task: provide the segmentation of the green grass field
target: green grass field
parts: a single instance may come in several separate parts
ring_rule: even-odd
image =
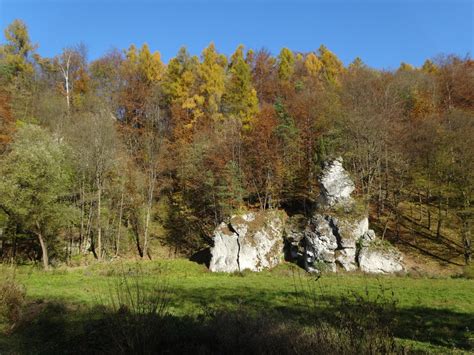
[[[60,268],[46,273],[31,266],[22,266],[15,269],[15,278],[26,287],[29,303],[54,302],[68,305],[69,309],[84,309],[100,305],[106,305],[121,275],[136,279],[145,287],[160,284],[166,284],[170,299],[169,312],[178,317],[198,315],[213,308],[237,309],[243,306],[258,312],[277,312],[296,321],[304,318],[308,308],[330,320],[333,313],[338,312],[341,299],[355,299],[357,294],[367,300],[381,300],[385,302],[397,302],[394,317],[396,341],[418,350],[445,353],[449,351],[469,352],[473,350],[474,308],[474,281],[461,278],[414,278],[406,276],[370,276],[359,274],[326,274],[318,279],[305,273],[292,265],[284,264],[270,271],[230,275],[210,273],[206,267],[184,260],[178,259],[135,263],[129,262],[123,263],[99,264],[78,268]],[[20,340],[14,333],[8,336],[4,334],[0,343],[0,354],[16,346]],[[11,269],[4,266],[1,270],[3,275],[11,273]],[[75,317],[73,310],[69,317]]]

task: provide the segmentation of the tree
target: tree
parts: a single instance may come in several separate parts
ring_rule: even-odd
[[[62,92],[66,98],[66,101],[68,112],[70,111],[72,103],[76,103],[76,106],[80,106],[81,101],[81,95],[84,95],[88,91],[89,81],[87,70],[86,47],[81,43],[79,46],[64,49],[62,54],[55,59],[55,64],[59,69],[62,79],[63,79]]]
[[[319,58],[312,52],[306,56],[304,63],[305,69],[306,69],[309,76],[314,77],[318,77],[322,68],[323,64]]]
[[[349,64],[348,69],[354,71],[355,71],[368,68],[366,64],[364,63],[360,57],[357,57]]]
[[[138,55],[138,64],[139,70],[144,79],[149,83],[155,83],[161,80],[164,72],[164,66],[161,60],[161,56],[159,52],[151,53],[149,48],[147,44],[143,44],[143,45]]]
[[[4,32],[7,43],[0,47],[0,58],[1,60],[0,73],[8,78],[17,76],[21,73],[33,73],[32,57],[31,57],[36,47],[31,43],[26,25],[23,21],[16,19],[10,24]]]
[[[121,69],[125,59],[123,53],[116,49],[109,52],[104,56],[92,62],[89,67],[92,83],[93,90],[94,94],[98,96],[102,102],[106,103],[113,113],[118,116],[118,96],[123,85]]]
[[[189,53],[185,47],[181,47],[176,57],[170,60],[167,66],[162,85],[164,92],[170,104],[179,103],[181,106],[191,95],[195,79],[195,70],[197,66],[198,57],[191,57]]]
[[[403,62],[401,62],[400,67],[399,66],[398,71],[405,72],[409,72],[414,70],[414,67],[410,64]]]
[[[293,52],[289,49],[287,48],[283,48],[280,52],[279,56],[278,57],[278,76],[281,81],[289,81],[294,71],[294,67],[295,59]]]
[[[424,72],[428,74],[433,74],[437,73],[438,69],[437,67],[431,60],[427,59],[424,63],[421,69]]]
[[[14,20],[5,31],[6,44],[0,46],[0,84],[11,99],[10,105],[11,111],[17,119],[29,120],[31,117],[34,76],[34,63],[33,59],[36,46],[31,43],[26,25],[20,20]]]
[[[12,136],[14,131],[14,122],[11,111],[10,104],[10,97],[6,91],[7,90],[0,90],[0,157],[5,150],[8,143],[12,140]]]
[[[30,125],[26,125],[18,131],[15,141],[12,145],[12,150],[6,157],[0,167],[0,206],[10,218],[20,224],[22,228],[37,237],[42,251],[43,268],[48,269],[49,265],[48,249],[50,243],[54,242],[60,229],[74,221],[75,211],[69,200],[70,189],[72,181],[72,170],[68,163],[65,146],[40,127]]]
[[[202,106],[202,111],[214,120],[222,117],[221,112],[221,99],[225,89],[225,67],[227,63],[225,56],[221,55],[216,51],[214,43],[211,43],[202,53],[202,62],[199,66],[197,71],[199,84],[198,95],[193,98],[198,107]],[[201,101],[200,97],[204,98]]]
[[[252,84],[252,79],[250,66],[245,61],[243,53],[243,46],[239,46],[233,55],[232,55],[229,67],[229,76],[226,87],[226,91],[223,97],[224,104],[226,108],[225,111],[235,116],[241,120],[243,127],[248,129],[250,123],[255,115],[258,111],[258,101],[256,92]]]
[[[143,127],[146,116],[146,107],[148,98],[151,96],[156,85],[162,80],[164,72],[164,67],[158,52],[151,53],[148,46],[145,43],[139,51],[134,45],[131,45],[126,53],[126,60],[122,61],[121,71],[121,75],[123,82],[122,89],[119,95],[119,118],[130,127],[135,128],[139,128]]]
[[[103,201],[103,196],[107,181],[108,176],[112,170],[117,161],[116,154],[119,145],[115,128],[113,117],[107,110],[103,110],[93,113],[85,113],[78,117],[75,124],[71,126],[68,136],[74,151],[75,164],[78,171],[85,184],[87,184],[95,196],[95,217],[96,237],[97,245],[93,240],[92,244],[93,250],[96,254],[98,259],[101,261],[104,254],[104,245],[102,235],[103,224],[102,217]]]
[[[323,45],[321,45],[318,50],[319,58],[322,64],[322,70],[324,78],[330,83],[335,84],[339,84],[339,76],[344,72],[344,67],[342,63],[336,55]]]
[[[173,132],[176,139],[182,139],[189,141],[193,125],[203,113],[198,106],[204,104],[204,98],[197,94],[198,87],[197,76],[197,69],[199,65],[199,59],[195,56],[191,57],[186,48],[182,47],[176,57],[171,59],[167,66],[162,84],[162,88],[166,105],[170,107],[170,111],[173,119]]]
[[[276,134],[276,129],[278,124],[277,115],[273,106],[268,104],[264,104],[252,125],[252,129],[244,136],[243,170],[247,180],[246,191],[250,199],[249,204],[253,205],[256,201],[261,209],[272,208],[279,205],[279,193],[282,182],[282,157],[279,153],[278,144],[278,138]]]

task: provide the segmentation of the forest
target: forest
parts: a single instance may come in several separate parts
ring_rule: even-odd
[[[358,195],[370,212],[371,223],[377,225],[377,233],[408,250],[462,266],[472,259],[472,233],[474,170],[474,62],[471,58],[445,54],[426,60],[420,68],[402,62],[397,70],[381,70],[368,67],[360,57],[345,66],[335,53],[323,45],[313,52],[301,53],[284,47],[276,56],[265,49],[247,49],[241,44],[230,57],[220,53],[212,42],[199,56],[190,54],[184,46],[167,64],[146,45],[111,50],[90,62],[85,44],[70,46],[51,58],[40,56],[24,22],[15,19],[4,31],[5,38],[0,50],[0,257],[3,263],[38,263],[46,269],[59,265],[78,265],[82,259],[104,261],[120,258],[153,259],[191,255],[211,245],[212,230],[233,213],[281,208],[291,213],[310,214],[320,190],[316,178],[325,159],[341,156],[355,182]]]

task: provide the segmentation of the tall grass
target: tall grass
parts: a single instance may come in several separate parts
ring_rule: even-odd
[[[114,284],[109,288],[108,312],[103,323],[103,341],[100,345],[101,350],[116,353],[150,354],[156,353],[245,354],[350,354],[354,353],[375,354],[403,353],[404,349],[395,344],[389,320],[395,306],[394,302],[390,303],[384,292],[372,298],[368,293],[361,295],[354,294],[352,298],[341,298],[333,307],[331,316],[319,305],[324,295],[324,290],[318,283],[318,279],[295,277],[295,295],[300,301],[306,317],[299,322],[287,318],[284,313],[267,309],[258,311],[241,303],[237,308],[226,308],[209,305],[203,314],[189,315],[185,317],[174,316],[168,313],[169,301],[172,291],[165,279],[159,277],[152,283],[147,283],[142,273],[134,271],[130,274],[124,271]]]
[[[22,312],[26,298],[26,288],[16,280],[14,271],[5,275],[0,278],[0,325],[3,325],[4,331],[9,332],[13,330],[18,325],[21,320]]]
[[[143,272],[139,266],[133,273],[127,273],[121,265],[121,272],[109,286],[108,299],[103,304],[108,311],[106,317],[106,332],[116,350],[120,353],[136,353],[145,354],[154,348],[155,333],[163,326],[164,320],[168,314],[170,298],[168,281],[162,277],[157,277],[150,282],[150,278],[145,279]]]
[[[319,282],[323,275],[319,274],[315,276],[303,277],[299,270],[292,274],[296,300],[310,318],[310,327],[313,337],[317,337],[317,342],[325,344],[331,348],[331,352],[347,354],[354,353],[375,354],[382,353],[387,354],[403,352],[405,350],[396,344],[394,334],[396,323],[397,300],[393,291],[385,287],[380,282],[376,292],[370,292],[367,286],[363,292],[350,291],[347,295],[342,295],[337,298],[329,297],[323,285]]]

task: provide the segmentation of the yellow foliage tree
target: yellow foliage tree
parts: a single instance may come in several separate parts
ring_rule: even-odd
[[[278,76],[281,81],[288,81],[294,73],[294,69],[295,57],[293,53],[290,49],[286,48],[283,48],[280,52],[279,56],[278,57]]]
[[[243,48],[241,44],[231,57],[229,68],[229,76],[227,81],[226,90],[223,99],[226,109],[229,114],[237,116],[241,121],[244,128],[249,128],[249,125],[253,118],[258,113],[258,100],[256,91],[253,86],[251,68],[244,59]]]
[[[344,71],[344,67],[342,63],[337,56],[323,45],[322,44],[318,50],[320,60],[322,64],[322,71],[323,75],[328,82],[334,84],[339,84],[339,75]]]
[[[211,43],[202,53],[202,61],[197,70],[199,84],[197,96],[203,96],[203,99],[195,97],[193,101],[199,106],[199,102],[203,102],[203,112],[207,113],[211,118],[216,119],[222,118],[221,109],[221,99],[225,89],[225,77],[226,57],[217,52],[213,43]]]
[[[321,71],[322,67],[322,63],[320,59],[312,52],[306,56],[304,63],[305,68],[309,76],[314,77],[318,77]]]

